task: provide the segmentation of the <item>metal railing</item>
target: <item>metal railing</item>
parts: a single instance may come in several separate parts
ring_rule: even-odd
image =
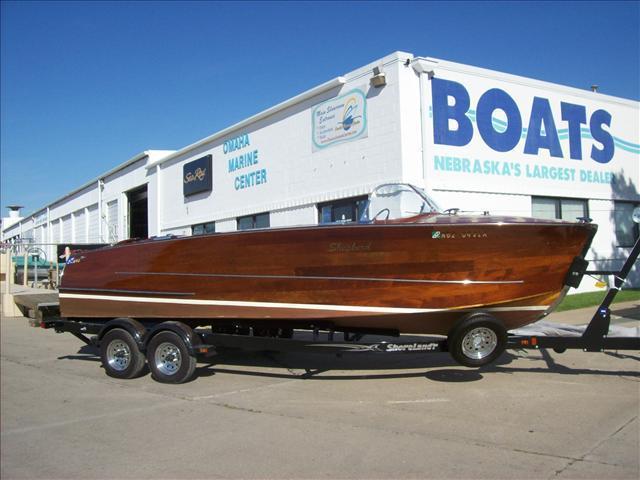
[[[10,293],[12,285],[18,285],[29,286],[33,288],[55,289],[58,285],[61,271],[59,261],[51,253],[58,248],[56,244],[27,242],[19,243],[3,243],[1,247],[5,254],[5,287],[6,293]]]

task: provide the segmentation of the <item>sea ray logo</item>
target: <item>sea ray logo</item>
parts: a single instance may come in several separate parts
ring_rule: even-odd
[[[435,231],[433,232],[432,233],[432,239],[437,239],[441,238],[441,232],[439,231]]]
[[[201,181],[205,178],[206,172],[206,168],[202,168],[198,167],[195,171],[196,172],[189,172],[185,175],[184,182],[186,184],[196,181]]]

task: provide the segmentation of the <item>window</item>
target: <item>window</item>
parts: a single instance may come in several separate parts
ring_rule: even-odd
[[[639,236],[638,225],[632,221],[632,212],[637,205],[630,202],[614,202],[614,214],[615,232],[617,244],[618,247],[632,247]]]
[[[339,222],[341,223],[352,222],[357,222],[361,217],[366,207],[367,197],[363,196],[329,202],[318,205],[319,219],[319,223],[323,224]]]
[[[192,226],[192,235],[199,235],[215,233],[215,222],[208,222],[206,223],[198,224]]]
[[[586,200],[578,199],[568,199],[548,197],[532,197],[532,216],[536,218],[559,219],[570,221],[575,221],[579,218],[583,218],[588,217],[588,209]]]
[[[242,217],[238,217],[237,222],[237,226],[238,230],[245,230],[261,228],[270,228],[270,217],[268,212],[259,214],[246,216]]]

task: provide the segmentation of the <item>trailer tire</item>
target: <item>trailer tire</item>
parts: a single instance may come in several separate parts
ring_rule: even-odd
[[[114,328],[106,333],[100,342],[100,351],[102,363],[105,370],[106,374],[114,378],[127,379],[138,377],[143,373],[145,366],[145,357],[138,347],[136,342],[130,333],[123,329],[119,328]]]
[[[447,342],[450,354],[459,363],[468,367],[480,367],[492,363],[505,351],[507,340],[507,333],[502,323],[488,314],[479,313],[465,318],[459,324],[455,326],[449,334]]]
[[[147,362],[153,378],[158,382],[165,383],[177,384],[186,382],[191,379],[195,371],[197,361],[195,356],[191,354],[185,342],[179,335],[172,331],[164,330],[156,334],[149,342],[147,346]]]

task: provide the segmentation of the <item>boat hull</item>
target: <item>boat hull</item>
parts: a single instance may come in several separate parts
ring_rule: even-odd
[[[595,225],[528,221],[508,222],[504,219],[486,218],[484,223],[444,217],[403,224],[359,224],[248,231],[127,243],[104,249],[76,254],[63,277],[60,294],[61,315],[70,318],[98,318],[179,319],[195,325],[214,324],[237,320],[248,324],[331,325],[338,329],[392,330],[402,333],[446,334],[454,323],[469,312],[485,311],[500,319],[508,330],[535,321],[559,300],[566,289],[565,280],[573,259],[585,253],[595,232]]]

